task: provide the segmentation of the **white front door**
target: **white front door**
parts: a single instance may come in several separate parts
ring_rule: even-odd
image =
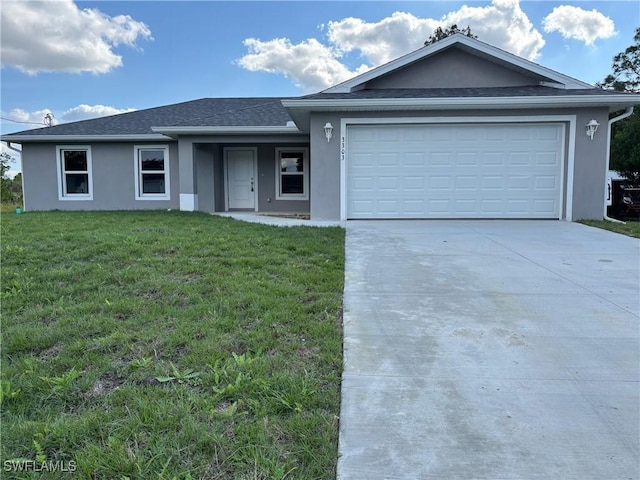
[[[253,148],[230,148],[226,150],[227,192],[227,209],[255,209],[255,197],[256,183],[255,170],[256,150]]]

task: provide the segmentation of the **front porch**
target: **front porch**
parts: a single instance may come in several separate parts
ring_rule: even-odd
[[[179,166],[180,210],[214,213],[232,212],[236,213],[293,214],[310,215],[309,184],[310,173],[309,140],[306,136],[291,135],[282,137],[234,138],[178,138]]]

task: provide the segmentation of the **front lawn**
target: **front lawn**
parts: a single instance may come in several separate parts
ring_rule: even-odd
[[[337,228],[277,228],[195,213],[173,212],[50,212],[1,215],[2,333],[1,460],[4,478],[207,479],[325,479],[335,477],[342,354],[341,314],[344,262],[344,230]],[[59,469],[55,474],[42,470],[42,466]]]
[[[628,221],[624,224],[608,221],[604,221],[584,220],[584,221],[579,222],[590,226],[604,229],[636,238],[640,238],[640,222],[636,221]]]

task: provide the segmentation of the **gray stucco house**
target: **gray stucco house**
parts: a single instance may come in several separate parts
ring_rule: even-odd
[[[210,212],[245,210],[261,212],[306,212],[319,221],[370,218],[536,218],[572,220],[603,217],[610,130],[609,113],[640,105],[640,96],[602,90],[458,33],[314,95],[292,98],[210,98],[5,135],[2,141],[22,145],[22,154],[25,210],[177,209]]]

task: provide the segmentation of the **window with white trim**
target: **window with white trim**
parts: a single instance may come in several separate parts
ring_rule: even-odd
[[[136,200],[170,200],[169,152],[168,146],[135,146],[135,178]]]
[[[56,148],[58,183],[59,200],[92,200],[93,196],[91,150],[90,146],[59,146]]]
[[[276,199],[281,200],[307,200],[309,197],[309,170],[308,149],[297,147],[278,147],[276,150]]]

